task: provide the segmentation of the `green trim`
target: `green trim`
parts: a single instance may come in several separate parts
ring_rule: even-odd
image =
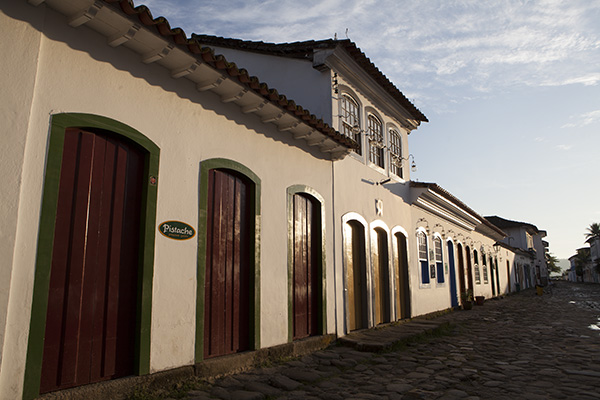
[[[250,198],[251,206],[254,210],[255,220],[253,235],[255,239],[255,244],[251,249],[251,259],[255,261],[253,267],[254,272],[251,276],[250,289],[254,296],[254,302],[250,311],[250,320],[253,325],[250,329],[250,342],[252,349],[260,349],[260,247],[261,225],[261,179],[247,167],[235,161],[222,158],[215,158],[202,161],[200,165],[200,181],[198,236],[197,296],[196,305],[196,335],[195,358],[196,363],[202,362],[204,358],[204,325],[206,249],[208,194],[208,172],[213,169],[226,169],[240,173],[253,182],[254,195]]]
[[[39,395],[49,286],[59,185],[62,161],[65,130],[70,127],[90,128],[107,130],[132,140],[147,151],[145,166],[145,176],[158,177],[160,149],[151,141],[141,133],[126,125],[108,118],[89,114],[70,113],[52,115],[42,202],[35,271],[31,316],[24,382],[23,399],[33,399]],[[150,341],[152,294],[157,193],[157,185],[151,185],[147,179],[143,184],[140,257],[141,261],[140,275],[138,281],[138,308],[136,326],[135,372],[139,375],[149,374],[150,368]]]
[[[320,254],[317,258],[320,260],[319,271],[319,291],[321,295],[319,299],[320,303],[318,321],[318,331],[321,335],[326,334],[327,319],[326,284],[326,260],[325,213],[324,198],[316,191],[310,187],[305,185],[292,185],[287,190],[287,211],[288,233],[288,248],[287,253],[288,275],[288,341],[293,342],[293,252],[294,248],[293,237],[293,226],[294,222],[293,209],[293,196],[296,194],[306,194],[311,196],[320,204],[321,224],[321,241]]]

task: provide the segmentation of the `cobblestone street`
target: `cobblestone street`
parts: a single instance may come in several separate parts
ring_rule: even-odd
[[[256,399],[451,399],[598,399],[600,379],[600,285],[557,282],[540,297],[531,290],[496,300],[490,300],[470,311],[457,311],[439,317],[435,321],[447,321],[451,324],[444,334],[414,341],[396,350],[382,353],[362,352],[342,346],[335,346],[280,365],[262,368],[216,380],[208,385],[205,391],[197,390],[189,392],[188,399],[201,400],[211,398],[243,400]]]

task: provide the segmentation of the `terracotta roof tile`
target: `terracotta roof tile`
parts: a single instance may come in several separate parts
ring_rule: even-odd
[[[302,115],[302,120],[307,124],[316,129],[336,142],[350,149],[358,149],[358,145],[353,139],[341,134],[313,114],[299,106],[292,100],[288,100],[285,95],[280,95],[275,88],[269,88],[267,84],[259,81],[257,77],[249,75],[247,70],[237,67],[235,63],[229,63],[223,55],[215,55],[213,49],[204,46],[194,37],[189,39],[181,28],[172,28],[166,18],[162,17],[154,18],[149,8],[144,5],[135,6],[132,0],[102,0],[107,3],[122,11],[129,19],[136,19],[148,28],[155,28],[158,34],[178,45],[184,47],[192,54],[199,56],[201,60],[215,69],[223,71],[233,78],[237,78],[239,82],[263,97],[296,116]]]

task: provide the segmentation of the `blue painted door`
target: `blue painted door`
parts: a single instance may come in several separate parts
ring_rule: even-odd
[[[454,255],[454,251],[453,244],[450,242],[447,243],[448,247],[449,269],[450,281],[450,285],[451,307],[458,307],[457,287],[456,280],[455,266]]]

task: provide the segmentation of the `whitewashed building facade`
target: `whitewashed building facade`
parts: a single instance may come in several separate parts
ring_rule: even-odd
[[[226,355],[273,347],[310,337],[344,335],[352,331],[461,305],[461,291],[488,298],[511,292],[510,264],[516,252],[496,245],[506,234],[437,184],[411,182],[408,135],[428,119],[348,40],[269,45],[200,36],[189,38],[162,18],[154,19],[147,8],[116,0],[28,0],[0,4],[0,51],[11,56],[0,59],[4,145],[0,150],[3,190],[0,194],[0,399],[32,399],[43,393],[134,375],[146,375],[197,364]]]

